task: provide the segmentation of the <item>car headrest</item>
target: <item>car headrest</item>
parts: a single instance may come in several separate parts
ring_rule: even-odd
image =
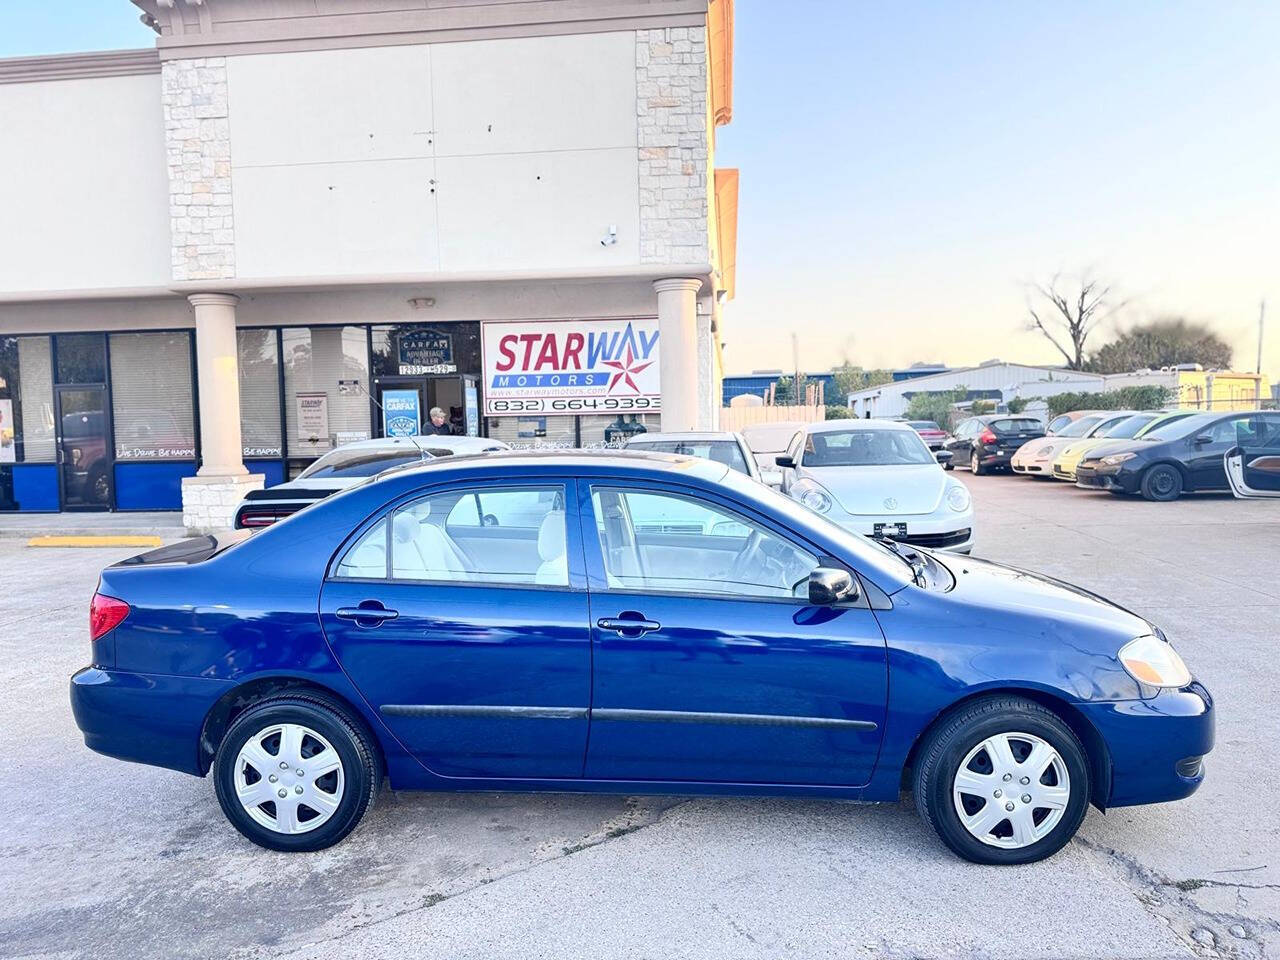
[[[544,561],[554,560],[564,555],[566,550],[565,512],[553,510],[547,513],[541,524],[538,537],[538,547],[540,558]]]
[[[420,520],[415,514],[407,511],[399,511],[394,515],[393,526],[393,538],[396,543],[407,543],[412,542],[418,537],[420,528]]]

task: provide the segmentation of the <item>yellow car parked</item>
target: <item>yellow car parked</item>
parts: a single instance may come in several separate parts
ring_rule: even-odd
[[[1111,411],[1104,415],[1082,439],[1074,441],[1058,451],[1052,463],[1051,474],[1055,479],[1066,480],[1074,483],[1076,466],[1088,451],[1108,439],[1121,439],[1111,434],[1118,429],[1127,429],[1127,422],[1136,417],[1145,416],[1141,411]],[[1132,428],[1137,429],[1151,421],[1147,418]],[[1154,418],[1157,412],[1151,412],[1150,419]]]

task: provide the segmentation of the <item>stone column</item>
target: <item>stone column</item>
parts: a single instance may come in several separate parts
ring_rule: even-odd
[[[243,463],[238,376],[238,358],[235,313],[238,297],[228,294],[202,293],[189,296],[195,314],[197,369],[200,419],[201,463],[196,476],[183,480],[183,504],[184,524],[192,535],[231,529],[236,509],[248,490],[262,488],[265,478],[260,474],[249,474]]]
[[[660,386],[662,397],[661,423],[663,432],[696,430],[698,426],[698,360],[696,295],[702,284],[700,280],[692,278],[674,278],[655,281],[653,285],[658,297],[658,314],[660,337]]]

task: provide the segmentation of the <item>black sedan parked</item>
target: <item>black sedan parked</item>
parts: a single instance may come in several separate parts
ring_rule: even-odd
[[[1076,468],[1076,486],[1131,494],[1140,493],[1149,501],[1173,501],[1185,492],[1232,490],[1227,473],[1229,458],[1241,458],[1243,481],[1255,489],[1237,495],[1258,495],[1272,484],[1264,464],[1280,456],[1280,412],[1241,411],[1198,414],[1159,428],[1119,449],[1111,443],[1099,457],[1086,457]]]
[[[960,422],[952,434],[943,444],[943,449],[952,452],[952,462],[944,466],[949,470],[954,465],[968,465],[973,474],[980,475],[996,468],[1008,468],[1013,455],[1025,442],[1045,436],[1045,426],[1036,418],[1005,414],[973,416]]]

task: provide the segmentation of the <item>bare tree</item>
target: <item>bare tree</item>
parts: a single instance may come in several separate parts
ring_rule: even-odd
[[[1032,283],[1028,295],[1029,329],[1040,331],[1063,356],[1069,369],[1078,370],[1085,368],[1085,342],[1102,322],[1122,308],[1126,303],[1112,301],[1113,288],[1086,272],[1077,279],[1065,277],[1058,272],[1047,283]]]

